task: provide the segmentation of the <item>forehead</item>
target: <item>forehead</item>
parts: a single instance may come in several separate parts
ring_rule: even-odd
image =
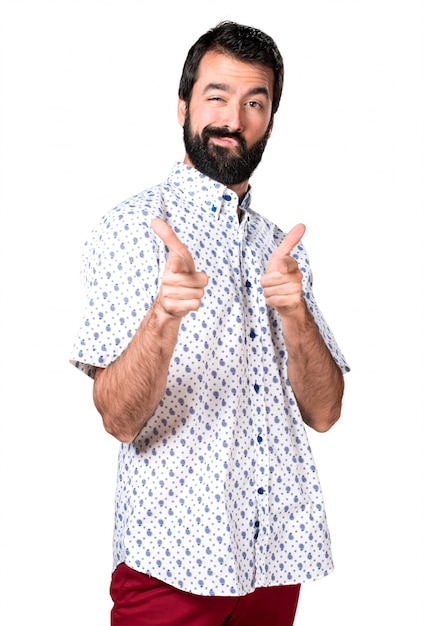
[[[213,51],[209,51],[204,55],[199,64],[196,81],[193,87],[201,92],[211,84],[223,84],[236,90],[244,90],[248,91],[252,89],[261,88],[266,89],[269,94],[269,98],[272,99],[273,92],[274,76],[272,69],[260,64],[253,64],[241,61],[225,54]]]

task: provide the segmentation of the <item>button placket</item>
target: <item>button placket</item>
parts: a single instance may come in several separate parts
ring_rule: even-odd
[[[260,329],[263,325],[261,321],[262,316],[258,300],[259,278],[251,271],[255,264],[250,263],[251,253],[246,242],[241,255],[241,269],[243,277],[244,291],[244,298],[246,313],[246,333],[247,353],[249,361],[249,371],[254,373],[250,382],[250,405],[252,424],[252,432],[255,449],[254,486],[255,499],[257,503],[258,519],[255,523],[254,532],[254,539],[256,546],[257,569],[262,570],[266,565],[266,540],[269,516],[268,488],[269,482],[269,464],[266,440],[267,430],[264,396],[263,371],[261,339]],[[248,227],[245,223],[244,228]]]

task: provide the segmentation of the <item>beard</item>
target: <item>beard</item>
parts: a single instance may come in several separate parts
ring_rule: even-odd
[[[189,112],[187,111],[183,129],[183,134],[186,151],[192,165],[199,171],[210,178],[226,185],[236,185],[248,180],[260,162],[268,140],[270,125],[262,138],[252,146],[248,148],[244,139],[239,133],[230,131],[224,128],[209,126],[205,127],[200,135],[196,135],[192,132]],[[228,137],[236,140],[238,145],[236,148],[219,146],[215,145],[209,141],[211,137]]]

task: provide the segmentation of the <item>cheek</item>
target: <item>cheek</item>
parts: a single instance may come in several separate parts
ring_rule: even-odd
[[[269,123],[265,124],[261,120],[259,123],[253,124],[249,130],[246,134],[245,137],[248,143],[254,144],[261,140],[269,131]]]
[[[204,103],[199,103],[192,100],[190,107],[190,123],[192,131],[196,134],[200,134],[206,126],[215,126],[219,127],[223,125],[222,113],[219,107],[209,106]]]
[[[219,120],[218,122],[217,116],[213,115],[212,112],[203,110],[204,111],[199,112],[196,114],[191,114],[191,125],[192,129],[196,134],[200,134],[206,126],[215,125],[219,125]]]

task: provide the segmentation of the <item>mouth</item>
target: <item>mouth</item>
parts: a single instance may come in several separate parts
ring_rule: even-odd
[[[239,144],[239,143],[236,139],[229,137],[221,137],[214,136],[210,137],[210,139],[215,145],[225,147],[230,147],[237,148]]]

